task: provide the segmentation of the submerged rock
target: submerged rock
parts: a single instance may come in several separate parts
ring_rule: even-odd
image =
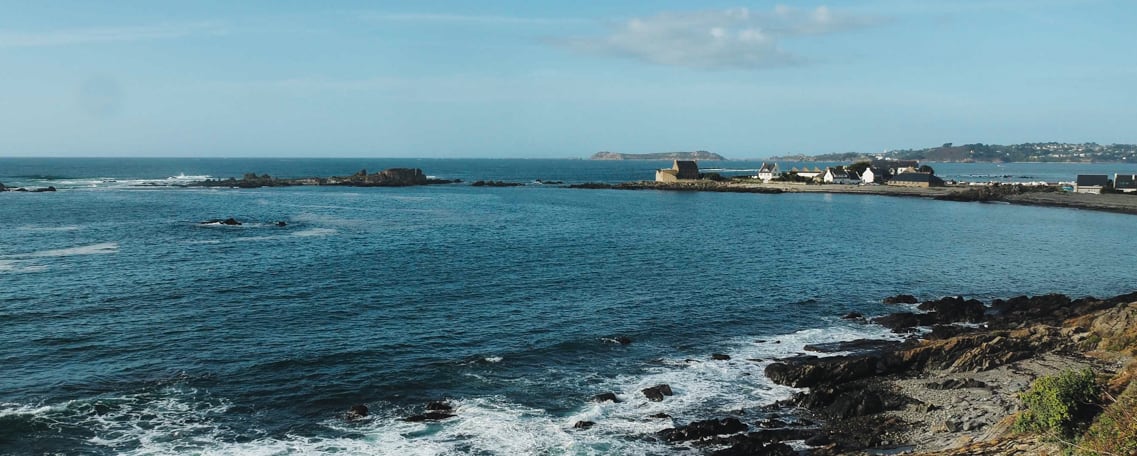
[[[438,421],[450,418],[457,416],[449,413],[437,412],[429,412],[424,414],[410,416],[404,419],[404,421],[411,422]]]
[[[883,301],[884,304],[915,304],[919,302],[915,296],[908,294],[900,294],[898,295],[884,298]]]
[[[578,429],[586,429],[590,428],[595,425],[595,423],[591,421],[576,421],[578,422],[574,423],[573,428]]]
[[[731,358],[729,355],[716,353],[711,355],[712,360],[717,360],[721,361],[730,360]]]
[[[351,420],[356,420],[364,418],[369,415],[369,410],[366,406],[361,404],[357,404],[352,406],[347,413],[345,418],[350,421]]]

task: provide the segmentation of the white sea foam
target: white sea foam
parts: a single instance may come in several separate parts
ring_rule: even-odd
[[[498,363],[502,361],[504,357],[496,356],[491,356],[489,357],[485,357],[484,360],[485,361],[489,363]]]
[[[761,373],[773,359],[801,352],[806,344],[870,338],[896,338],[877,326],[837,322],[831,327],[768,337],[762,343],[753,338],[739,338],[726,342],[722,351],[733,359],[725,361],[711,360],[708,352],[695,359],[675,358],[662,360],[644,374],[620,376],[597,387],[615,392],[622,402],[584,403],[567,417],[519,404],[498,396],[452,399],[455,417],[435,422],[406,422],[404,410],[374,404],[371,417],[351,423],[336,415],[320,423],[326,430],[312,434],[256,438],[251,441],[236,442],[256,435],[257,430],[234,430],[222,421],[229,409],[228,401],[213,399],[192,389],[168,388],[155,395],[100,399],[114,404],[109,413],[93,413],[74,401],[52,406],[0,404],[0,417],[11,415],[39,416],[46,420],[76,420],[93,435],[87,442],[125,455],[142,455],[191,453],[209,455],[350,454],[447,455],[474,454],[507,455],[550,454],[592,455],[613,454],[667,454],[688,451],[683,447],[639,437],[697,419],[726,416],[736,409],[756,407],[789,397],[796,389],[774,385]],[[675,394],[658,403],[647,400],[640,390],[662,383],[670,384]],[[597,423],[588,430],[572,428],[578,420]],[[655,413],[667,413],[675,419],[649,418]]]
[[[76,225],[58,226],[39,226],[26,225],[15,228],[19,231],[34,232],[59,232],[76,231],[80,229],[80,227]]]
[[[302,230],[291,233],[292,236],[301,237],[305,237],[326,236],[336,234],[337,230],[329,228],[312,228],[310,229]]]
[[[107,242],[95,244],[59,249],[44,250],[22,254],[5,255],[0,258],[25,259],[32,258],[63,257],[85,255],[108,254],[116,253],[119,248],[118,242]]]
[[[48,267],[38,264],[30,264],[26,261],[10,260],[0,260],[0,273],[28,273],[45,271]]]

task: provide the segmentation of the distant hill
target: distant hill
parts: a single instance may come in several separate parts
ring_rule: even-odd
[[[670,152],[639,154],[629,154],[609,152],[598,152],[590,157],[591,160],[725,160],[725,158],[718,154],[705,151],[697,151],[693,152]]]
[[[772,160],[807,162],[852,162],[881,157],[894,159],[938,162],[1132,162],[1137,159],[1137,145],[1123,144],[1100,145],[1095,143],[1067,143],[1048,142],[1008,145],[968,144],[956,146],[951,143],[946,143],[941,146],[919,149],[895,150],[880,154],[868,154],[852,152],[823,154],[814,156],[798,155],[772,157]]]

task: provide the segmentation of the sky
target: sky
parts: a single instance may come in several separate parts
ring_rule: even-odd
[[[0,156],[585,158],[598,151],[632,153],[707,150],[735,159],[853,151],[866,152],[970,143],[1076,142],[1137,144],[1137,3],[1131,0],[887,0],[811,2],[719,1],[357,1],[0,1]]]

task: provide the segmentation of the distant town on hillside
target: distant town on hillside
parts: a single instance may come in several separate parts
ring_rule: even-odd
[[[969,144],[955,146],[950,142],[937,147],[888,151],[880,154],[868,154],[856,152],[836,153],[816,155],[794,155],[771,157],[772,160],[808,162],[851,162],[876,158],[888,158],[902,160],[914,160],[934,162],[1131,162],[1137,161],[1137,145],[1127,144],[1067,143],[1046,142],[1042,143],[1026,143],[1013,145]]]
[[[726,160],[722,155],[702,150],[701,150],[692,152],[668,152],[637,154],[617,153],[604,151],[593,154],[590,158],[592,160]]]

